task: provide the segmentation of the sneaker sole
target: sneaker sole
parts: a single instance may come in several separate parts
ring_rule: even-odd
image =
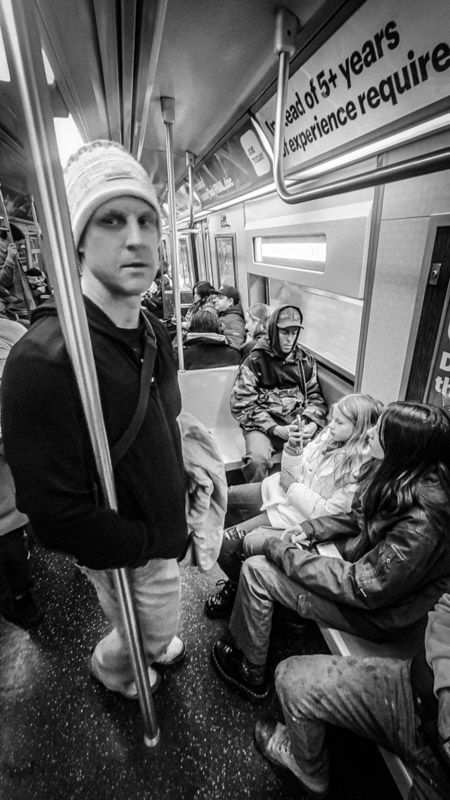
[[[262,702],[269,696],[269,688],[262,694],[254,692],[228,675],[224,670],[216,656],[213,647],[211,654],[213,665],[220,675],[226,682],[245,694],[252,702]]]
[[[183,648],[178,655],[173,658],[170,662],[161,662],[157,661],[153,662],[152,666],[161,669],[170,669],[177,666],[181,665],[184,661],[187,653],[187,649],[185,644],[183,641]]]
[[[90,679],[107,691],[117,695],[128,700],[138,700],[138,694],[128,695],[121,691],[110,688],[105,685],[96,674],[93,669],[91,660],[93,651],[92,650],[87,659],[87,666]],[[161,676],[157,672],[157,679],[151,690],[152,695],[158,691],[162,682]]]

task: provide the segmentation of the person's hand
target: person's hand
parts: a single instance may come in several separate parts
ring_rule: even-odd
[[[301,448],[303,440],[303,426],[299,426],[296,421],[289,425],[289,434],[288,439],[289,445],[293,448]]]
[[[280,476],[280,485],[284,492],[287,492],[289,488],[293,483],[297,482],[295,478],[287,472],[281,469]]]
[[[284,530],[281,536],[281,539],[295,544],[295,543],[303,541],[307,541],[307,537],[301,525],[297,523],[297,525],[290,526]]]
[[[17,248],[15,244],[11,242],[8,246],[7,257],[14,258],[17,256]]]
[[[274,435],[275,435],[279,438],[285,441],[287,441],[289,436],[289,432],[290,426],[288,425],[282,426],[277,424],[273,430]]]
[[[318,429],[318,425],[314,422],[306,423],[303,429],[303,443],[306,443],[312,439]]]
[[[450,687],[439,689],[438,696],[438,729],[440,738],[445,742],[450,736]]]

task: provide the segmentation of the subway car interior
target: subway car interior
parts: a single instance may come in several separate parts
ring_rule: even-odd
[[[69,224],[61,174],[70,153],[84,142],[102,138],[122,143],[143,165],[155,184],[163,218],[160,258],[168,263],[171,283],[163,293],[163,317],[180,345],[182,319],[198,280],[237,288],[244,310],[255,303],[300,305],[305,319],[300,341],[316,358],[320,383],[328,405],[349,392],[365,392],[382,401],[413,400],[450,408],[450,8],[448,0],[376,0],[53,0],[0,0],[0,229],[24,243],[19,266],[25,276],[34,267],[47,279],[48,295],[62,291],[64,260],[59,247]],[[204,600],[223,576],[218,564],[204,575],[194,567],[183,567],[180,633],[187,646],[187,661],[177,669],[167,671],[153,708],[160,734],[156,746],[148,746],[141,704],[118,697],[90,679],[87,663],[91,649],[109,627],[92,588],[71,557],[45,549],[29,530],[28,545],[35,596],[45,616],[31,631],[0,618],[1,800],[128,800],[221,800],[225,798],[303,798],[294,776],[265,762],[253,744],[253,727],[259,716],[282,717],[275,691],[258,707],[219,681],[208,656],[213,642],[226,630],[226,621],[206,618]],[[330,730],[331,774],[330,800],[397,800],[408,796],[412,778],[398,758],[349,733],[335,727]],[[181,344],[178,367],[183,409],[194,414],[214,434],[230,485],[242,483],[243,435],[228,406],[237,366],[186,371]],[[271,675],[278,661],[296,654],[329,653],[411,656],[423,632],[400,648],[371,645],[317,626],[305,633],[282,623],[274,629],[269,656]],[[28,311],[36,305],[36,295],[28,294]]]

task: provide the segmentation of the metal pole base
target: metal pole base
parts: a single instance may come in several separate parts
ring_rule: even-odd
[[[149,738],[145,733],[144,736],[144,743],[147,748],[156,750],[161,742],[161,733],[158,727],[156,734],[153,738]]]

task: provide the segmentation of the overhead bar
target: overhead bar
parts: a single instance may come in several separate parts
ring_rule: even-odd
[[[168,187],[168,194],[171,250],[172,272],[172,281],[175,306],[176,330],[179,369],[184,371],[184,359],[181,320],[180,289],[179,272],[178,245],[174,169],[173,150],[173,138],[172,127],[175,121],[175,99],[171,97],[160,97],[162,117],[165,126]]]
[[[82,297],[62,172],[51,113],[50,102],[41,53],[41,46],[33,4],[26,0],[0,0],[0,21],[5,38],[9,65],[13,72],[23,111],[31,159],[37,191],[35,195],[40,207],[40,216],[45,233],[43,240],[46,263],[54,291],[58,314],[66,346],[71,359],[94,453],[97,470],[106,506],[117,512],[117,501],[109,449],[100,401],[95,367],[85,309]],[[134,610],[126,568],[113,570],[114,581],[125,627],[144,725],[144,743],[153,749],[160,741],[160,732],[156,719],[141,638]]]
[[[289,61],[295,49],[293,41],[293,14],[284,7],[276,10],[275,27],[275,51],[279,56],[274,144],[274,182],[279,196],[286,204],[294,204],[322,198],[360,189],[368,188],[435,172],[450,168],[450,148],[446,148],[423,155],[410,158],[392,165],[385,166],[350,177],[313,188],[304,189],[305,178],[298,174],[295,181],[290,182],[291,187],[301,187],[294,191],[289,190],[285,181],[283,165],[283,149],[286,106],[289,76]],[[379,155],[383,152],[381,148],[373,155]]]

